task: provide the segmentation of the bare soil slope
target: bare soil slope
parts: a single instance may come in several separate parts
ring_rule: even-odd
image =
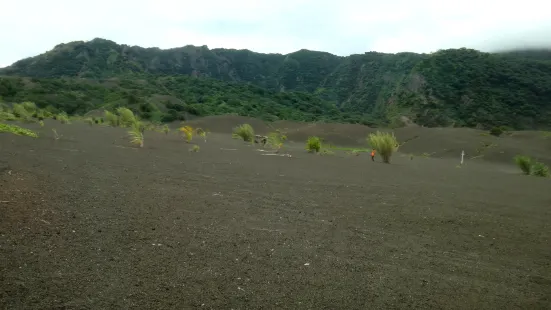
[[[546,138],[542,132],[530,131],[514,132],[498,137],[490,136],[487,131],[465,128],[427,128],[416,126],[395,129],[394,131],[400,143],[404,143],[398,151],[403,154],[426,155],[435,158],[453,158],[458,160],[462,151],[466,153],[465,158],[510,165],[514,156],[521,154],[530,156],[551,165],[551,137]],[[258,133],[263,134],[279,129],[287,133],[289,140],[299,143],[303,143],[311,136],[320,136],[328,143],[339,146],[368,148],[366,140],[367,134],[380,130],[357,124],[341,124],[307,123],[284,121],[268,123],[255,119],[236,116],[212,116],[190,121],[190,125],[209,129],[213,132],[222,133],[230,133],[235,126],[244,123],[250,123]]]
[[[129,146],[123,129],[51,122],[41,129],[39,139],[0,134],[0,308],[7,309],[439,309],[549,309],[551,285],[550,223],[551,207],[550,180],[502,172],[498,167],[506,166],[473,160],[459,169],[455,160],[396,156],[392,164],[373,163],[365,156],[348,156],[341,152],[329,157],[304,153],[301,144],[290,144],[288,148],[293,157],[266,156],[254,147],[233,139],[227,134],[212,134],[206,143],[197,139],[200,151],[196,153],[175,134],[147,133],[143,150]],[[52,125],[63,136],[57,141],[52,138]]]

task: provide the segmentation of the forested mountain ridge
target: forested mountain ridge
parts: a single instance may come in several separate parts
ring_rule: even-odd
[[[288,118],[292,109],[297,109],[308,101],[309,116],[305,119],[360,122],[372,125],[401,125],[404,116],[421,125],[432,126],[480,126],[485,127],[503,125],[515,128],[551,128],[551,65],[546,52],[515,51],[500,54],[484,53],[469,49],[449,49],[430,54],[403,53],[391,54],[372,52],[344,57],[322,52],[303,50],[285,55],[256,53],[248,50],[212,49],[205,47],[187,46],[165,50],[123,45],[104,39],[95,39],[87,42],[80,41],[57,45],[53,50],[37,56],[21,60],[0,71],[0,75],[35,78],[35,83],[44,83],[42,78],[89,79],[97,81],[117,78],[133,85],[135,79],[149,80],[148,94],[141,93],[139,88],[129,90],[123,87],[119,90],[128,97],[130,92],[145,102],[155,95],[170,95],[191,111],[198,111],[204,114],[216,114],[225,111],[246,115],[252,112],[233,101],[240,101],[235,84],[250,84],[265,90],[271,99],[283,92],[300,99],[286,103],[286,113],[272,108],[266,119]],[[171,89],[169,94],[164,81],[169,77],[187,76],[198,78],[205,83],[224,83],[233,94],[225,99],[211,97],[208,105],[201,106],[201,96],[181,95],[182,88]],[[29,91],[20,82],[17,97],[24,98]],[[253,113],[264,113],[265,107],[256,107]],[[313,102],[320,108],[310,111]],[[73,85],[87,85],[81,82],[69,82]],[[34,91],[33,100],[41,99]],[[234,105],[227,105],[230,97]],[[295,92],[311,94],[294,95]],[[294,118],[302,117],[299,112]]]

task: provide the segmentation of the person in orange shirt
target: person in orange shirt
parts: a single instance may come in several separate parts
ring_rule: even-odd
[[[373,150],[372,148],[371,155],[372,161],[374,161],[375,153],[376,153],[374,148]]]

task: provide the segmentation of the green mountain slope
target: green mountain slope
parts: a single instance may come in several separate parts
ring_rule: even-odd
[[[281,119],[304,121],[344,121],[346,116],[332,103],[325,101],[314,95],[302,92],[274,92],[252,85],[241,83],[232,83],[208,79],[185,76],[159,76],[147,75],[142,77],[99,79],[95,80],[71,78],[32,78],[10,77],[0,78],[0,93],[4,101],[13,102],[33,101],[41,108],[47,108],[53,111],[65,111],[71,114],[83,114],[98,109],[112,109],[122,106],[129,107],[143,118],[155,121],[163,121],[184,120],[188,114],[200,115],[235,114],[256,117],[271,121]]]
[[[206,47],[187,46],[165,50],[123,45],[104,39],[95,39],[87,42],[80,41],[59,45],[49,52],[16,62],[10,67],[0,70],[0,75],[39,78],[63,78],[63,85],[94,85],[104,88],[102,80],[118,78],[121,93],[132,91],[138,80],[148,80],[148,94],[138,92],[142,101],[151,101],[151,96],[167,94],[184,101],[186,105],[196,105],[191,111],[204,114],[219,113],[226,110],[245,115],[251,111],[237,108],[237,104],[230,105],[230,110],[223,107],[228,100],[214,99],[207,105],[195,99],[204,95],[192,87],[193,96],[166,83],[169,75],[174,78],[189,77],[188,85],[196,77],[205,85],[223,85],[219,81],[232,83],[218,89],[218,98],[226,96],[245,102],[250,99],[237,88],[239,84],[255,86],[253,93],[267,90],[258,100],[265,118],[288,118],[291,110],[297,112],[293,119],[301,117],[323,120],[329,119],[350,122],[362,122],[373,125],[399,125],[407,118],[424,126],[478,126],[487,127],[502,125],[518,128],[551,128],[551,62],[547,58],[549,53],[543,50],[490,54],[468,49],[450,49],[431,54],[402,53],[390,54],[372,52],[342,57],[323,52],[302,50],[286,55],[256,53],[248,50],[210,49]],[[32,91],[34,100],[41,100],[40,95],[27,87],[19,88],[18,99]],[[299,99],[284,104],[277,100],[282,93]],[[267,107],[267,101],[273,100],[288,110],[284,113],[278,108]],[[42,79],[39,84],[49,83]]]

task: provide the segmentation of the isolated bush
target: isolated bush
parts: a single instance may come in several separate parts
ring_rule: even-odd
[[[489,133],[494,136],[497,136],[498,137],[502,135],[504,131],[502,127],[494,127],[490,129]]]
[[[379,155],[383,158],[383,163],[390,163],[390,159],[392,155],[398,148],[398,143],[396,138],[393,133],[389,133],[381,132],[377,131],[376,133],[370,133],[367,139],[370,146],[377,151]]]
[[[544,177],[548,177],[550,176],[549,167],[544,164],[540,162],[533,162],[531,167],[530,170],[531,175],[536,176]]]
[[[233,135],[240,137],[244,141],[249,142],[253,142],[254,138],[254,130],[251,125],[247,124],[242,124],[242,125],[235,127],[233,131]]]
[[[306,148],[308,152],[319,152],[321,148],[321,140],[319,137],[313,136],[311,137],[309,137],[306,144]]]
[[[267,143],[271,148],[279,150],[283,145],[287,138],[285,134],[283,134],[278,130],[275,131],[277,132],[272,132],[267,135]]]
[[[163,127],[162,131],[166,134],[164,135],[168,135],[168,134],[170,131],[169,127],[167,127],[169,126],[165,124]]]
[[[35,132],[15,125],[11,125],[0,123],[0,133],[10,133],[18,135],[27,136],[37,138],[38,134]]]
[[[119,119],[118,116],[113,113],[109,111],[105,110],[104,113],[105,120],[108,124],[109,125],[114,127],[118,127],[119,123]]]
[[[530,157],[521,155],[517,155],[514,159],[517,166],[521,169],[524,174],[529,175],[531,172],[532,163],[532,159]]]
[[[122,107],[121,107],[117,109],[117,113],[119,117],[118,122],[119,126],[126,127],[130,127],[134,125],[137,121],[137,120],[134,114],[130,109]]]

